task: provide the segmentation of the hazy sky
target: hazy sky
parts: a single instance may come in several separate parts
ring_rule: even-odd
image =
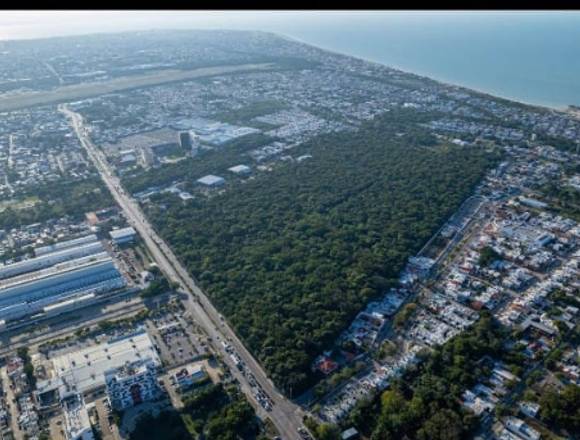
[[[251,29],[273,31],[299,37],[305,32],[319,26],[335,26],[343,23],[348,26],[344,32],[355,32],[357,28],[369,22],[384,22],[386,26],[400,24],[402,20],[411,25],[427,21],[445,22],[452,19],[455,24],[461,16],[460,22],[468,25],[471,20],[492,16],[497,20],[498,16],[512,19],[515,15],[529,19],[546,12],[511,13],[507,12],[416,12],[394,11],[3,11],[0,15],[0,40],[45,37],[50,36],[151,29],[208,28]]]

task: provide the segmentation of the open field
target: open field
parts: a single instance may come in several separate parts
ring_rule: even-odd
[[[60,87],[52,91],[30,92],[0,97],[0,112],[20,109],[34,106],[60,103],[83,99],[109,93],[113,93],[136,88],[152,86],[172,82],[183,81],[203,77],[248,71],[270,69],[276,65],[272,63],[259,63],[257,64],[248,64],[208,67],[191,70],[166,70],[134,76],[116,78],[108,81],[84,83]]]
[[[25,209],[30,208],[37,204],[40,200],[37,196],[32,196],[22,200],[16,200],[12,199],[3,201],[0,202],[0,212],[2,212],[8,208],[17,209],[15,210],[21,209]]]

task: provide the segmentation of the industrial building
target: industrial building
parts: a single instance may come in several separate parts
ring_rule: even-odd
[[[98,253],[104,250],[103,245],[99,242],[94,242],[54,252],[43,255],[0,267],[0,279],[5,279],[29,272],[43,269],[62,262]]]
[[[55,267],[41,270],[3,282],[0,286],[0,320],[13,320],[42,311],[46,307],[64,300],[84,296],[91,293],[96,294],[125,287],[126,282],[110,257],[104,252],[93,256],[80,258]]]
[[[156,399],[159,395],[160,390],[157,381],[157,366],[150,357],[132,363],[128,363],[120,367],[114,368],[105,372],[105,379],[108,397],[111,404],[111,407],[121,411],[125,409],[139,404],[143,402]]]
[[[251,173],[251,169],[250,167],[246,165],[241,164],[227,169],[231,172],[238,175],[246,175]]]
[[[44,393],[57,389],[60,395],[66,395],[66,390],[71,388],[84,395],[97,391],[105,386],[105,372],[146,359],[150,359],[151,363],[157,367],[161,365],[160,359],[148,334],[141,329],[137,333],[52,358],[52,363],[58,380],[53,380],[49,386],[43,382],[38,384],[38,388],[43,390]]]
[[[118,229],[110,231],[110,235],[113,241],[118,245],[124,244],[130,242],[134,240],[136,236],[136,232],[134,228],[130,227],[125,227],[127,228]]]
[[[195,118],[191,119],[185,119],[172,123],[171,127],[177,130],[181,130],[194,131],[201,141],[208,144],[218,146],[222,145],[234,139],[250,134],[259,133],[261,130],[250,127],[242,127],[233,125],[226,123],[200,118]]]
[[[215,187],[223,185],[225,183],[225,179],[221,177],[213,175],[207,175],[197,180],[197,182],[203,185],[210,187]]]
[[[89,235],[70,240],[60,242],[49,245],[38,247],[34,249],[35,254],[37,257],[58,251],[75,247],[86,244],[98,242],[97,236],[94,233]]]

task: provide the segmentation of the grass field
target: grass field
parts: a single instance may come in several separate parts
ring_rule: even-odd
[[[8,200],[0,202],[0,213],[9,207],[13,209],[25,209],[30,208],[37,204],[41,200],[37,197],[29,197],[23,200]]]

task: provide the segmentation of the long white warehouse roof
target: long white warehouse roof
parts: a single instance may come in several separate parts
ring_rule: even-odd
[[[85,244],[96,242],[98,240],[95,234],[89,235],[70,240],[60,242],[49,245],[38,247],[34,249],[35,255],[40,256],[48,254],[54,252],[78,246]]]
[[[131,227],[127,227],[125,228],[115,230],[111,230],[110,233],[109,233],[112,239],[116,240],[132,236],[136,234],[135,228]]]
[[[95,242],[59,251],[11,264],[0,267],[0,279],[8,278],[25,273],[46,268],[61,262],[104,251],[104,248],[100,242]]]
[[[96,345],[70,353],[53,358],[52,362],[57,376],[70,385],[75,385],[78,392],[85,393],[105,385],[104,371],[114,368],[118,368],[126,364],[147,358],[151,358],[156,365],[160,365],[159,357],[149,336],[145,331],[119,340]]]
[[[71,260],[65,261],[43,269],[25,273],[9,278],[0,281],[0,292],[9,287],[25,283],[57,274],[81,267],[93,261],[98,261],[107,259],[111,259],[108,253],[103,251],[95,254],[85,256]]]

